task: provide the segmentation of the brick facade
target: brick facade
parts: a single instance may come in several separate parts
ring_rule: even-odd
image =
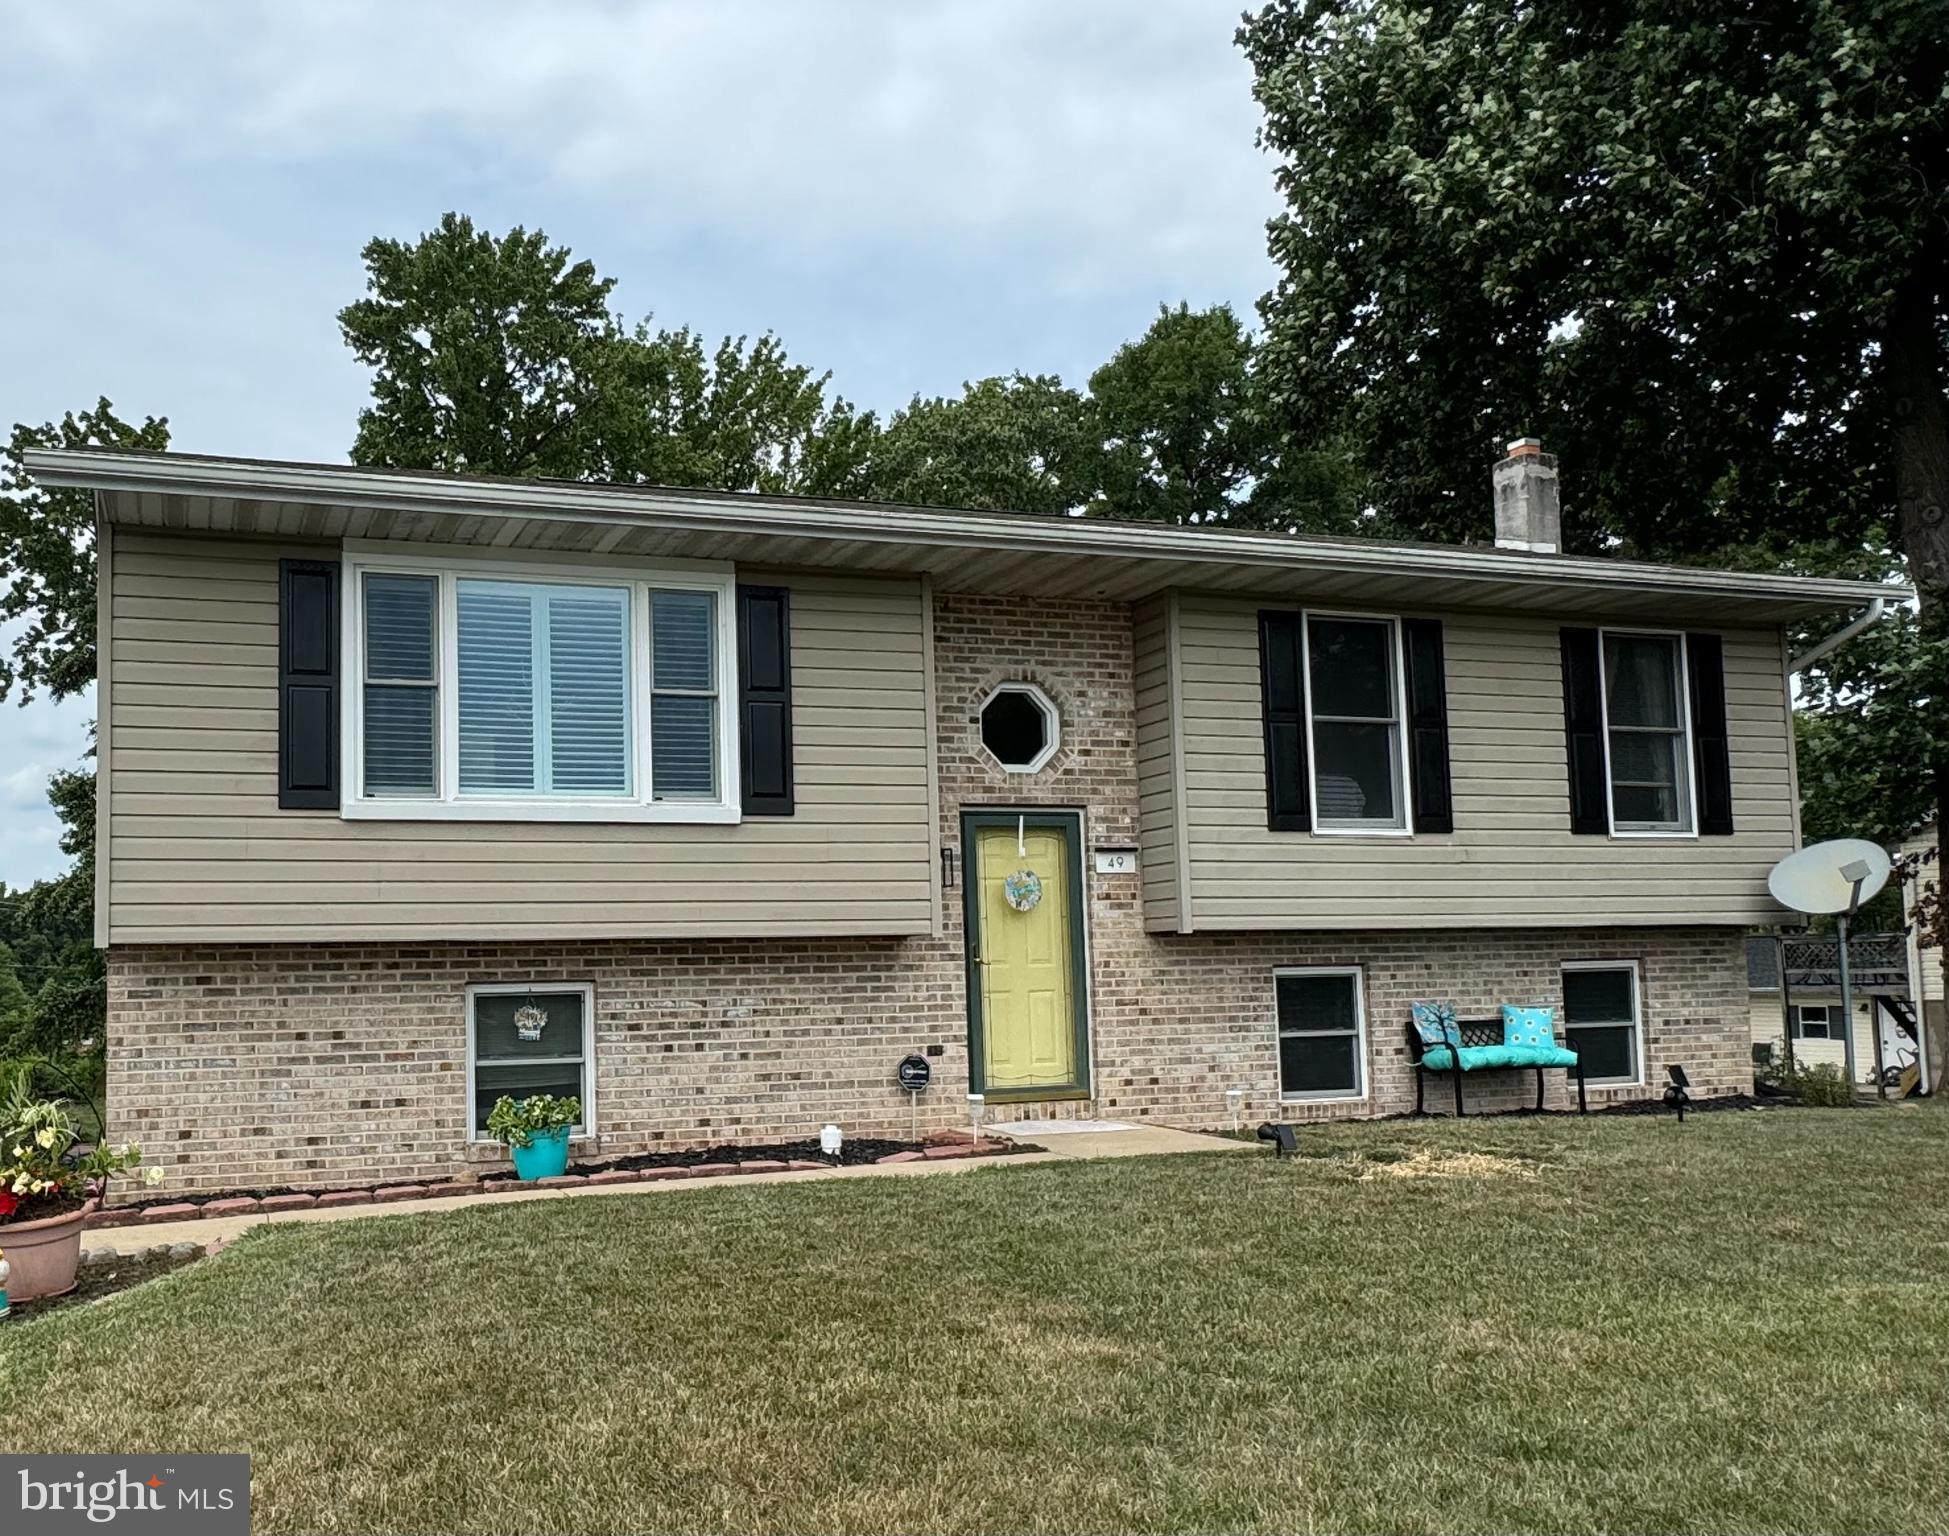
[[[937,1051],[922,1127],[963,1123],[968,1073],[959,891],[944,901],[944,935],[913,940],[689,941],[118,947],[109,954],[109,1094],[117,1126],[169,1170],[173,1192],[447,1176],[494,1153],[467,1145],[465,986],[484,982],[591,982],[595,989],[597,1153],[612,1154],[715,1141],[751,1143],[809,1135],[829,1119],[861,1134],[905,1132],[909,1104],[890,1082],[894,1064],[911,1049]],[[1739,1089],[1750,1081],[1742,936],[1732,929],[1147,935],[1138,876],[1088,874],[1094,1102],[1053,1105],[1054,1111],[1216,1126],[1228,1117],[1226,1089],[1241,1088],[1250,1120],[1394,1113],[1414,1104],[1403,1031],[1410,1001],[1439,995],[1474,1013],[1511,999],[1560,1004],[1561,961],[1634,958],[1641,965],[1647,1079],[1682,1061],[1701,1093]],[[1124,606],[941,595],[935,606],[936,696],[943,843],[958,845],[962,808],[1033,806],[1081,810],[1087,849],[1138,843],[1130,618]],[[1368,1096],[1352,1103],[1279,1105],[1272,970],[1285,965],[1358,965],[1367,997]],[[978,706],[997,682],[1035,682],[1061,711],[1062,746],[1034,776],[1007,774],[979,747]],[[1527,1103],[1534,1079],[1501,1073],[1469,1087],[1472,1109]],[[1561,1074],[1550,1074],[1550,1102],[1569,1102]]]

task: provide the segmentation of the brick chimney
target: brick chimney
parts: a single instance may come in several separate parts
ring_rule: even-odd
[[[1539,439],[1524,437],[1508,443],[1508,456],[1495,465],[1492,472],[1495,504],[1496,547],[1543,553],[1559,553],[1561,545],[1561,517],[1556,457],[1543,453]]]

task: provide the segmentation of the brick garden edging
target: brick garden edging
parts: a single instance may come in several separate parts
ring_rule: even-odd
[[[427,1198],[484,1197],[540,1189],[566,1189],[770,1173],[830,1170],[845,1165],[797,1159],[787,1162],[763,1160],[602,1170],[549,1177],[530,1182],[503,1175],[477,1181],[399,1184],[312,1194],[294,1192],[263,1197],[219,1196],[144,1206],[99,1209],[85,1217],[84,1230],[158,1224],[240,1215],[272,1215],[313,1209],[410,1202]],[[964,1139],[884,1155],[874,1160],[876,1165],[999,1156],[1025,1149],[1012,1143],[987,1139],[972,1143]]]

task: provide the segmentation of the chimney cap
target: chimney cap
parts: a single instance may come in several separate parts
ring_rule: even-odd
[[[1542,444],[1539,438],[1524,436],[1510,441],[1507,446],[1508,457],[1535,457],[1542,455]]]

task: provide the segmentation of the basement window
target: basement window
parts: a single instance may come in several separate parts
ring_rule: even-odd
[[[1059,745],[1059,718],[1054,704],[1040,689],[1029,683],[1009,683],[993,689],[981,707],[979,719],[982,744],[999,766],[1009,773],[1033,773],[1046,766]]]
[[[1365,1097],[1364,998],[1360,971],[1353,968],[1290,968],[1274,972],[1281,1098],[1288,1100],[1357,1100]]]
[[[590,1135],[594,1125],[594,1083],[592,1042],[593,986],[586,984],[508,984],[477,985],[467,990],[469,1134],[474,1141],[488,1140],[487,1120],[498,1097],[518,1099],[540,1094],[581,1099],[582,1119],[571,1129],[574,1136]]]
[[[1568,962],[1562,968],[1565,1044],[1579,1055],[1587,1084],[1594,1086],[1635,1086],[1642,1082],[1642,1033],[1639,973],[1635,962]]]

